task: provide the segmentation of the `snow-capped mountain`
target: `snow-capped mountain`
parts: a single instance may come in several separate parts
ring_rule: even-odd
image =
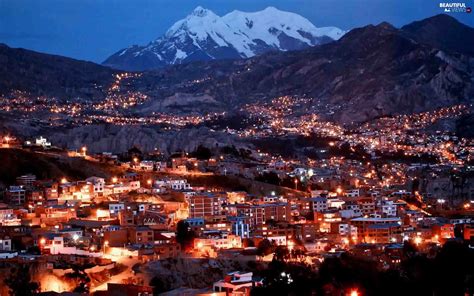
[[[269,7],[261,11],[249,13],[235,10],[221,17],[209,10],[198,6],[190,15],[174,24],[163,36],[145,46],[133,46],[119,51],[105,60],[103,64],[119,69],[130,70],[144,70],[162,67],[166,65],[183,63],[203,60],[248,58],[272,50],[279,50],[284,51],[301,49],[339,39],[345,32],[335,27],[327,27],[317,28],[309,20],[295,13],[281,11],[273,7]]]

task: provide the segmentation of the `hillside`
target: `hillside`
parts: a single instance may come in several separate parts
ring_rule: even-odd
[[[36,175],[38,179],[54,179],[58,180],[64,177],[70,180],[84,179],[91,176],[108,177],[116,175],[120,172],[120,168],[114,166],[101,164],[85,160],[81,158],[71,158],[64,156],[47,154],[36,152],[32,152],[20,149],[0,149],[0,163],[3,163],[0,167],[0,182],[7,184],[13,184],[16,177],[26,174],[32,174]]]
[[[113,80],[113,74],[118,72],[109,68],[95,64],[91,62],[81,61],[60,56],[41,53],[19,48],[11,48],[4,44],[0,44],[0,94],[6,95],[15,90],[21,90],[35,95],[56,96],[65,99],[72,99],[76,97],[91,99],[96,99],[104,97],[103,87],[109,85]]]
[[[179,65],[162,70],[148,73],[137,82],[136,88],[141,89],[151,97],[167,99],[176,98],[176,94],[186,94],[190,104],[200,102],[201,111],[220,103],[223,108],[236,107],[261,100],[268,100],[276,96],[287,95],[306,95],[340,110],[331,117],[341,122],[363,121],[386,115],[418,112],[455,104],[471,102],[474,93],[473,82],[473,70],[468,56],[442,51],[429,45],[416,42],[401,31],[386,23],[353,29],[338,41],[301,51],[287,52],[273,52],[246,60],[205,62]],[[167,111],[154,99],[141,107],[142,112]],[[212,106],[198,99],[203,94],[207,95]],[[183,83],[183,81],[198,81],[193,83]],[[196,101],[189,99],[194,96]]]

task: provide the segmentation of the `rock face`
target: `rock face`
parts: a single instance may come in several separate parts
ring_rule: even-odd
[[[234,11],[222,17],[218,16],[211,11],[198,6],[190,15],[174,24],[163,36],[145,46],[133,46],[119,51],[105,60],[103,64],[119,69],[130,70],[146,70],[159,68],[167,65],[185,63],[195,61],[205,61],[217,59],[232,59],[247,58],[274,50],[284,51],[301,49],[339,39],[345,32],[335,27],[316,28],[311,22],[299,15],[293,13],[281,11],[273,7],[269,7],[261,11],[250,13]]]
[[[124,152],[135,145],[143,151],[154,151],[155,149],[163,153],[168,154],[178,151],[192,152],[200,145],[208,147],[218,147],[235,145],[237,147],[247,146],[237,138],[221,132],[215,132],[203,127],[199,128],[191,128],[178,131],[164,131],[154,127],[132,126],[92,125],[70,129],[60,133],[52,131],[49,137],[54,144],[60,147],[67,147],[71,149],[79,149],[85,144],[91,152],[101,152],[105,151],[114,152]]]

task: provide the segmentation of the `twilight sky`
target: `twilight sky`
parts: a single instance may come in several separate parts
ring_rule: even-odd
[[[13,47],[21,47],[38,51],[98,62],[102,62],[105,58],[122,48],[135,44],[143,45],[163,34],[174,22],[186,16],[198,5],[211,10],[221,16],[235,9],[246,11],[254,11],[263,9],[268,6],[273,6],[279,9],[297,13],[307,18],[316,26],[335,26],[346,29],[387,21],[398,27],[410,22],[443,12],[439,6],[440,0],[272,0],[151,0],[0,0],[0,42]],[[451,15],[474,28],[474,14],[452,13]]]

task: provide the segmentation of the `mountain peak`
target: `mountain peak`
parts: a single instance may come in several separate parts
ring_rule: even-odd
[[[281,50],[279,51],[297,50],[339,39],[345,32],[335,27],[315,27],[309,20],[298,14],[282,11],[270,6],[261,11],[251,12],[233,11],[221,17],[210,10],[198,6],[185,18],[178,21],[166,31],[165,35],[140,48],[130,48],[121,50],[104,62],[107,65],[123,69],[139,70],[155,68],[159,65],[177,64],[200,60],[248,58],[268,51]],[[119,65],[123,63],[134,65],[125,67]]]
[[[418,21],[413,22],[402,27],[401,30],[408,37],[418,42],[427,44],[442,50],[456,52],[474,56],[474,28],[468,26],[457,19],[446,14],[440,14]]]
[[[208,15],[210,13],[214,14],[213,13],[213,12],[200,6],[198,6],[192,11],[191,15],[199,17],[202,17]]]
[[[423,21],[445,21],[460,22],[457,19],[445,13],[441,13],[428,18]]]
[[[396,30],[396,28],[391,24],[385,21],[383,22],[382,22],[375,27],[386,30]]]
[[[267,7],[263,10],[261,11],[270,12],[280,12],[282,11],[278,9],[273,6],[269,6]]]

